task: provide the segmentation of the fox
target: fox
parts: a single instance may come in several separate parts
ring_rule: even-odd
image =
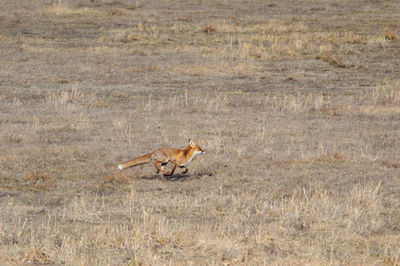
[[[177,167],[183,169],[182,174],[186,174],[188,171],[187,165],[194,159],[196,155],[201,154],[205,154],[205,151],[197,144],[191,139],[189,139],[189,145],[185,149],[169,148],[160,148],[151,153],[149,153],[139,157],[137,157],[126,162],[118,164],[118,169],[121,170],[139,165],[146,164],[152,162],[156,170],[156,174],[161,173],[165,176],[172,176]],[[165,166],[169,163],[173,164],[170,171],[166,171]]]

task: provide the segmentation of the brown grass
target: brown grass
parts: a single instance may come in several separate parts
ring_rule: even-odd
[[[398,265],[400,261],[399,132],[400,125],[399,6],[398,1],[345,1],[339,5],[330,0],[293,2],[237,1],[215,3],[211,1],[94,1],[58,1],[54,3],[22,0],[4,2],[0,7],[0,220],[0,265],[43,264],[92,265],[239,265]],[[152,166],[146,165],[123,171],[116,170],[116,164],[163,146],[184,147],[191,137],[207,151],[190,163],[188,175],[177,174],[169,179],[156,176]]]
[[[316,59],[320,59],[326,62],[331,65],[336,67],[340,67],[345,68],[346,66],[346,65],[342,63],[342,59],[338,58],[334,58],[331,54],[327,53],[323,53],[323,54],[316,56]]]
[[[389,30],[385,30],[383,33],[383,35],[385,39],[386,40],[393,41],[398,40],[398,38],[397,34]]]

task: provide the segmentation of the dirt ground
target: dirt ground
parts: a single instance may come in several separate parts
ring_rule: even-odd
[[[58,1],[0,0],[0,264],[131,265],[400,265],[400,0],[332,1],[191,0],[151,1],[106,0]],[[171,179],[158,176],[150,164],[120,171],[116,168],[119,163],[162,147],[185,148],[190,137],[207,152],[192,161],[187,174],[176,173]]]

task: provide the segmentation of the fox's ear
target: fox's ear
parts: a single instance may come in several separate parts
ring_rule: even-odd
[[[189,139],[189,142],[190,146],[195,146],[196,145],[194,141],[191,139]]]

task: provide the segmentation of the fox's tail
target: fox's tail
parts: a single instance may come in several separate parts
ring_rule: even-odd
[[[118,169],[122,170],[123,169],[139,165],[143,164],[148,163],[151,161],[151,157],[152,153],[150,153],[145,155],[133,159],[118,165]]]

